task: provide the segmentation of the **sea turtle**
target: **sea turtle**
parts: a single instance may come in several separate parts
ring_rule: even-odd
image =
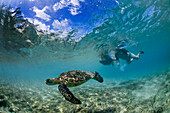
[[[60,74],[58,78],[50,78],[46,80],[46,84],[48,85],[52,85],[61,84],[58,87],[59,91],[64,98],[72,103],[77,104],[81,104],[81,101],[75,97],[74,96],[69,90],[67,87],[74,87],[80,85],[84,83],[90,79],[93,79],[98,81],[99,82],[103,82],[103,78],[100,76],[98,72],[92,72],[77,70],[71,70],[73,71],[68,71]]]

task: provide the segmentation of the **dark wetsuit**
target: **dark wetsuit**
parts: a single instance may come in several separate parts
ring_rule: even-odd
[[[118,59],[120,58],[127,61],[127,63],[131,63],[131,55],[127,53],[129,52],[130,54],[130,52],[125,49],[118,49],[116,53],[115,54],[116,60],[120,60]]]
[[[108,65],[112,64],[113,60],[114,59],[110,59],[112,58],[107,54],[106,55],[102,55],[101,59],[103,60],[98,61],[104,65]]]

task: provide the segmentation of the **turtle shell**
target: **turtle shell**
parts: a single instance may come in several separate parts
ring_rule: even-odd
[[[71,71],[65,72],[59,75],[61,76],[58,77],[60,80],[61,81],[67,85],[68,87],[72,87],[80,85],[92,78],[94,75],[94,73],[92,72],[82,71],[78,70],[75,70]]]

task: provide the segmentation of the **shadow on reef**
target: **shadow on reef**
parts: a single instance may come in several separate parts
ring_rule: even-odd
[[[88,86],[84,85],[77,88],[71,88],[70,90],[74,93],[76,97],[82,100],[82,105],[75,105],[71,104],[63,99],[61,95],[55,91],[58,89],[55,87],[48,87],[44,84],[38,83],[30,85],[30,84],[16,84],[11,85],[7,83],[0,81],[0,112],[54,112],[58,112],[67,113],[65,112],[73,113],[77,112],[86,113],[119,113],[123,112],[132,113],[163,113],[170,113],[170,71],[168,71],[158,74],[136,80],[124,82],[114,86],[106,87],[107,83],[103,83],[100,87]]]

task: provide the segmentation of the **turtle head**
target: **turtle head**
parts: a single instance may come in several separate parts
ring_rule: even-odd
[[[98,72],[95,72],[95,77],[94,75],[93,79],[97,80],[97,81],[102,83],[103,81],[103,79]]]
[[[48,85],[53,85],[57,84],[57,83],[55,79],[57,78],[48,78],[50,79],[46,79],[45,83]]]

